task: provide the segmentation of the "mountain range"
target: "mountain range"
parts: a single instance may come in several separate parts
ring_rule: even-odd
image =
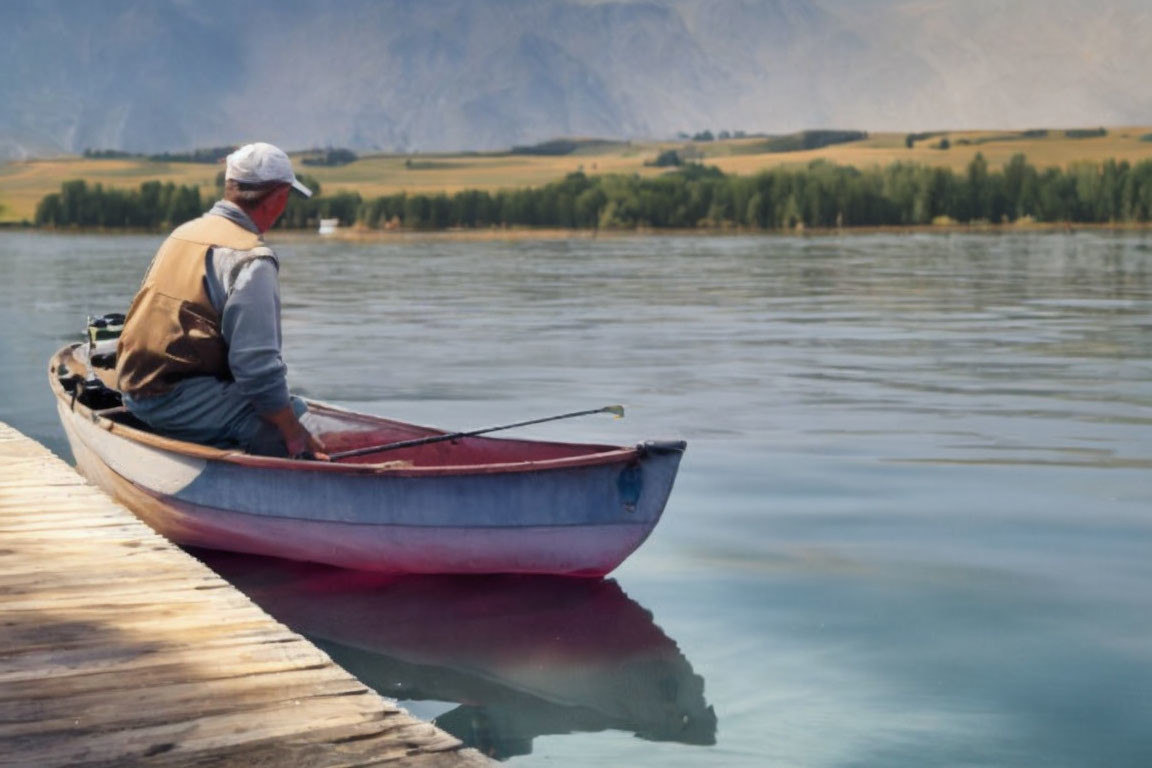
[[[405,152],[500,149],[561,136],[659,138],[706,129],[777,133],[809,128],[915,131],[949,128],[1017,128],[1152,124],[1152,87],[1147,86],[1147,41],[1152,38],[1152,4],[1144,0],[646,0],[257,0],[5,0],[0,9],[6,44],[0,51],[0,158],[72,153],[89,148],[152,152],[268,140],[291,149],[326,146]]]

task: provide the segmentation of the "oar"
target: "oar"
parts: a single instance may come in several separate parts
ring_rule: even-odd
[[[426,437],[355,449],[330,454],[330,458],[334,460],[403,448],[459,439],[524,426],[600,413],[611,413],[617,418],[624,417],[624,408],[620,405],[610,405],[601,408],[586,410],[481,429]]]

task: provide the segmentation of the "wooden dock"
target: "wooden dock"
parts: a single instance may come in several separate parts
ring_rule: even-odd
[[[244,765],[249,766],[491,766],[490,761],[432,725],[415,719],[356,680],[305,639],[282,626],[202,564],[155,533],[42,446],[0,422],[0,766]]]

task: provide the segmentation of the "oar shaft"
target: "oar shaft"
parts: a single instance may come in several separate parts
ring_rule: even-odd
[[[607,406],[602,408],[586,410],[503,425],[464,432],[458,432],[413,439],[366,447],[329,454],[332,460],[383,452],[397,449],[453,440],[530,425],[600,413],[612,413],[621,418],[624,409],[620,406]]]

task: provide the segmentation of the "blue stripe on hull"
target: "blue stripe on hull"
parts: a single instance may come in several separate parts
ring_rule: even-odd
[[[667,500],[682,453],[678,451],[648,452],[635,462],[549,470],[426,477],[358,476],[248,468],[226,462],[210,461],[201,476],[177,493],[175,498],[191,504],[279,518],[378,525],[501,527],[634,524],[658,521]]]

